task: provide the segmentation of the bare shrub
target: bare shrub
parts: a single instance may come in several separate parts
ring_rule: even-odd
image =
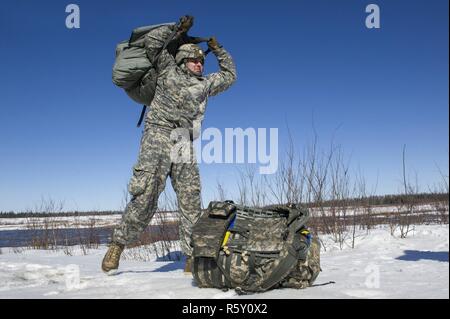
[[[342,147],[331,142],[328,149],[319,149],[317,133],[312,140],[299,153],[290,135],[285,156],[280,160],[277,172],[272,175],[258,175],[254,167],[249,165],[240,170],[237,181],[237,193],[235,203],[259,207],[271,204],[299,203],[308,206],[312,214],[308,225],[314,234],[328,234],[341,250],[344,246],[355,247],[356,239],[368,235],[371,230],[379,225],[389,225],[391,236],[399,234],[400,238],[405,238],[415,230],[414,225],[439,222],[448,224],[448,176],[442,175],[442,186],[434,192],[439,200],[434,202],[434,212],[426,208],[433,196],[420,193],[417,173],[413,181],[406,175],[406,146],[403,150],[403,172],[402,191],[397,195],[375,196],[377,185],[369,188],[363,175],[350,173],[350,159],[345,155]],[[217,186],[220,200],[228,199],[222,184],[218,181]],[[378,212],[377,205],[393,208],[391,212]],[[446,192],[446,198],[441,195]]]
[[[127,247],[128,249],[124,251],[124,258],[135,260],[150,260],[155,257],[157,258],[171,260],[182,260],[182,254],[179,250],[178,239],[179,241],[179,234],[180,218],[178,212],[178,207],[176,197],[169,195],[165,190],[161,196],[158,209],[155,213],[152,219],[152,224],[146,228],[139,238],[138,242]]]
[[[25,248],[23,247],[13,247],[12,250],[14,254],[21,254],[24,250],[25,252]]]
[[[356,226],[356,211],[350,211],[350,206],[348,201],[354,190],[349,171],[349,160],[347,160],[342,147],[331,142],[328,151],[318,150],[318,138],[315,134],[313,141],[307,146],[303,160],[300,166],[302,167],[301,173],[305,178],[305,183],[302,183],[306,190],[306,196],[315,215],[319,217],[316,221],[314,231],[331,235],[332,240],[339,245],[340,250],[344,247],[349,239],[352,238],[352,242],[351,246],[354,247],[354,242]],[[353,213],[353,231],[351,234],[349,228],[352,224],[348,221],[348,215]]]
[[[414,230],[414,226],[413,226],[411,221],[412,217],[416,212],[416,206],[415,197],[407,195],[419,194],[417,173],[415,184],[412,184],[409,179],[406,175],[406,155],[405,157],[406,149],[406,145],[404,145],[402,155],[402,165],[404,194],[405,196],[401,203],[402,204],[397,205],[397,216],[398,228],[400,232],[400,238],[406,238],[410,232]]]
[[[64,254],[68,256],[73,256],[74,251],[73,246],[68,245],[64,245],[62,248]]]
[[[437,213],[438,213],[439,217],[439,223],[442,224],[448,224],[449,222],[449,201],[447,200],[448,201],[437,202],[433,203],[434,208]]]
[[[218,195],[217,196],[217,200],[220,201],[224,201],[228,199],[227,196],[227,194],[225,188],[224,188],[222,183],[218,180],[216,182],[216,187]]]
[[[272,198],[277,203],[301,203],[306,201],[305,195],[306,191],[305,167],[299,157],[298,159],[296,148],[295,148],[292,136],[289,130],[289,142],[284,159],[280,161],[279,166],[277,171],[271,181],[266,174],[264,180]]]
[[[313,215],[309,225],[314,234],[323,233],[330,234],[341,249],[349,238],[349,226],[348,222],[349,206],[347,199],[351,197],[352,190],[349,169],[349,162],[345,158],[342,148],[332,143],[328,151],[319,151],[317,135],[312,142],[307,146],[302,157],[298,156],[291,136],[285,156],[280,160],[278,172],[271,176],[264,176],[262,179],[255,175],[255,171],[247,166],[245,170],[240,170],[238,186],[238,203],[259,207],[269,204],[281,204],[290,203],[303,204],[310,207]]]
[[[27,230],[32,232],[31,239],[27,246],[32,249],[58,250],[62,249],[66,255],[73,255],[73,246],[78,245],[84,255],[88,254],[89,249],[96,249],[100,243],[100,239],[98,233],[98,226],[95,218],[90,218],[87,222],[82,220],[78,214],[75,214],[73,221],[66,221],[62,219],[64,206],[64,202],[57,202],[52,199],[48,199],[42,198],[40,204],[33,209],[27,212],[31,217],[26,217],[26,222]]]
[[[446,194],[445,199],[434,201],[432,205],[439,216],[439,224],[448,224],[449,222],[449,180],[449,176],[443,173],[439,166],[438,169],[441,179],[439,183],[435,185],[433,189],[430,189],[430,193],[438,195],[441,194]]]
[[[131,247],[123,251],[122,258],[125,260],[146,261],[153,261],[156,254],[158,256],[158,250],[155,251],[156,244],[151,244],[149,245],[141,245],[133,247]]]
[[[262,207],[267,204],[267,197],[265,183],[264,178],[256,173],[257,168],[253,165],[247,165],[242,169],[238,170],[238,181],[237,185],[239,192],[238,204],[256,207]]]
[[[46,199],[42,197],[40,204],[35,207],[35,209],[29,212],[40,214],[51,214],[51,217],[31,217],[27,218],[27,229],[28,229],[34,232],[29,247],[35,249],[45,249],[56,250],[58,246],[58,240],[60,233],[56,219],[56,214],[63,212],[64,203],[61,201],[57,202],[50,198]]]

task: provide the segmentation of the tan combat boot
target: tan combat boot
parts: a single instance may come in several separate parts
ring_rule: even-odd
[[[184,271],[185,274],[188,275],[192,273],[192,259],[193,261],[192,257],[187,257],[186,259]]]
[[[118,269],[120,257],[124,249],[124,245],[117,243],[111,243],[108,250],[105,255],[102,262],[102,269],[105,273],[112,274]]]

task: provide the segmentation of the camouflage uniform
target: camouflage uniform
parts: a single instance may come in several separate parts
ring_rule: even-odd
[[[177,65],[174,58],[167,50],[163,50],[156,62],[156,68],[159,74],[157,82],[156,92],[145,120],[145,126],[142,138],[138,160],[133,169],[133,175],[127,188],[132,197],[126,208],[120,224],[114,231],[112,240],[117,243],[128,244],[137,240],[139,236],[148,225],[157,208],[158,199],[165,186],[166,179],[169,175],[177,197],[181,219],[179,232],[183,251],[187,256],[191,256],[192,250],[190,243],[191,229],[199,217],[201,206],[200,193],[201,189],[199,171],[194,155],[192,142],[199,134],[198,130],[203,119],[208,97],[215,95],[229,88],[234,82],[236,78],[236,72],[234,62],[225,49],[219,48],[212,51],[218,59],[220,71],[204,77],[195,75],[188,70],[184,63]],[[151,62],[163,46],[164,42],[172,32],[174,26],[165,26],[153,30],[147,35],[146,42],[147,54]],[[171,156],[175,146],[180,144],[180,133],[187,132],[187,137],[184,147],[189,148],[191,156],[190,160],[181,162],[174,162]]]

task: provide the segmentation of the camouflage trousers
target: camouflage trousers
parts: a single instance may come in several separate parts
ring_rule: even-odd
[[[114,229],[112,241],[126,245],[137,241],[140,235],[149,224],[158,206],[158,198],[165,188],[166,180],[169,176],[177,197],[180,219],[179,234],[183,253],[188,256],[192,256],[192,248],[190,244],[192,229],[200,215],[201,204],[200,197],[201,186],[198,166],[195,160],[192,143],[189,139],[183,144],[177,139],[171,138],[171,132],[154,126],[146,125],[142,138],[138,162],[133,168],[133,174],[128,185],[128,190],[131,196],[131,200],[127,205],[120,224]],[[180,144],[184,146],[184,151],[188,146],[191,155],[190,160],[185,162],[173,161],[174,153],[181,152]]]

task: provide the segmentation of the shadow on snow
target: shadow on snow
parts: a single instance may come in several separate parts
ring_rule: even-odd
[[[405,250],[403,255],[396,258],[396,259],[400,260],[409,261],[430,260],[432,260],[442,262],[449,262],[449,252],[447,251],[436,252],[430,251],[407,250],[406,250]]]
[[[164,256],[158,257],[155,262],[162,262],[173,261],[154,270],[153,272],[168,272],[172,271],[179,270],[179,269],[184,270],[185,262],[186,259],[182,252],[178,251],[174,251]]]

